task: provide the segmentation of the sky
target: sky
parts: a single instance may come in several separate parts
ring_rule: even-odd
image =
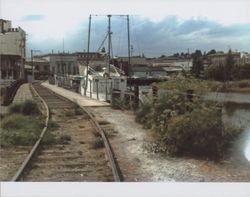
[[[156,57],[162,55],[170,55],[177,52],[191,52],[197,49],[207,52],[212,49],[227,51],[230,47],[233,51],[243,51],[250,52],[250,0],[87,0],[0,0],[0,18],[11,20],[14,27],[19,26],[25,30],[27,34],[27,52],[31,49],[39,50],[43,53],[62,51],[71,52],[87,50],[88,24],[88,18],[90,14],[100,16],[93,16],[91,22],[91,34],[90,51],[97,51],[106,35],[108,23],[107,14],[119,14],[130,15],[130,25],[131,45],[133,46],[132,55],[144,55],[148,57]],[[114,56],[119,56],[126,55],[127,49],[126,17],[113,16],[111,20],[112,32],[112,47]]]

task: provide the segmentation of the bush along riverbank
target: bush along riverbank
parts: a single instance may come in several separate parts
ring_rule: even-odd
[[[176,78],[158,85],[158,88],[164,89],[169,91],[164,91],[156,97],[152,97],[142,106],[136,111],[136,121],[143,124],[145,128],[153,129],[159,136],[155,144],[146,147],[152,151],[157,152],[163,152],[169,155],[176,156],[186,155],[197,156],[204,158],[219,159],[223,157],[233,141],[242,130],[238,128],[234,128],[230,125],[223,124],[222,117],[222,106],[216,103],[203,101],[198,97],[185,94],[191,90],[200,95],[205,91],[204,84],[198,84],[190,79],[180,79]],[[203,91],[199,91],[200,88]]]

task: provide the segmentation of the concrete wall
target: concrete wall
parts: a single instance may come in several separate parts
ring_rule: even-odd
[[[20,28],[13,28],[13,31],[10,32],[0,33],[0,54],[5,55],[16,55],[20,56],[24,58],[25,56],[25,32]]]
[[[12,26],[11,21],[0,19],[0,33],[2,33],[9,30]]]
[[[56,55],[51,54],[49,58],[50,66],[50,72],[55,75],[59,76],[63,76],[73,74],[79,74],[74,72],[77,72],[77,67],[78,69],[77,63],[77,59],[76,55],[64,54],[54,54]]]

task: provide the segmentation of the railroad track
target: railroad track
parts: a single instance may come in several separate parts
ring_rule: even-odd
[[[33,87],[34,92],[39,96],[45,106],[47,115],[45,126],[38,140],[25,160],[11,181],[96,181],[122,181],[122,177],[108,140],[104,132],[92,114],[87,109],[81,108],[74,103],[38,84],[34,84]],[[42,140],[50,135],[54,135],[56,139],[53,143],[44,144]],[[56,130],[52,131],[50,126],[52,120],[53,124],[59,126]],[[78,112],[83,109],[83,113]],[[77,113],[75,113],[77,108]]]

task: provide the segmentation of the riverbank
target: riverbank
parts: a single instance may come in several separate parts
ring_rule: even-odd
[[[145,149],[145,145],[152,142],[153,132],[150,130],[142,128],[143,126],[135,122],[135,117],[133,113],[129,111],[123,111],[111,109],[110,107],[104,107],[100,108],[93,108],[94,112],[100,115],[105,120],[111,123],[117,132],[116,136],[112,137],[111,142],[118,160],[123,160],[129,162],[133,170],[125,172],[127,176],[125,180],[130,181],[142,181],[146,182],[151,181],[157,181],[188,182],[241,182],[250,181],[250,163],[246,161],[242,162],[238,162],[232,155],[228,155],[228,157],[221,161],[217,162],[210,160],[205,160],[187,157],[170,157],[163,154],[153,153]],[[123,154],[120,153],[121,149]]]
[[[250,94],[250,80],[246,79],[244,80],[234,81],[224,82],[223,85],[225,85],[225,89],[224,92],[240,93],[249,94]]]

